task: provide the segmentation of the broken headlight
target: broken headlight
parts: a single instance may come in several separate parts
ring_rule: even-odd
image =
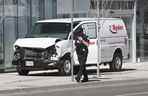
[[[17,60],[21,59],[21,53],[17,52],[14,54],[14,59]]]

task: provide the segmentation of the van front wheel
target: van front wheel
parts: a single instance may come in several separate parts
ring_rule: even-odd
[[[17,71],[19,75],[27,76],[29,72],[29,70],[21,69],[17,68]]]
[[[113,59],[111,63],[110,64],[110,70],[113,71],[120,71],[122,67],[122,54],[120,53],[115,53],[113,57]]]
[[[71,73],[71,64],[70,59],[63,59],[62,61],[61,59],[60,65],[61,63],[61,67],[57,70],[59,70],[60,75],[70,75]]]

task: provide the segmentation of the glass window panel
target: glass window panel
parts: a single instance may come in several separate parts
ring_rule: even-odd
[[[18,0],[18,18],[17,16],[18,20],[18,37],[20,38],[25,37],[26,33],[27,35],[28,29],[29,21],[28,23],[29,18],[29,14],[30,14],[28,10],[29,10],[29,6],[28,8],[29,3],[27,1],[29,0]]]
[[[56,6],[55,2],[56,4],[56,0],[45,0],[45,7],[44,5],[45,9],[44,12],[45,10],[45,18],[52,18],[56,16],[56,9],[55,11],[56,7],[55,4]]]
[[[85,23],[87,24],[83,24],[82,27],[87,36],[91,39],[92,39],[96,38],[97,34],[96,36],[96,23]]]
[[[31,7],[32,11],[32,17],[37,18],[38,18],[40,14],[39,13],[40,8],[39,3],[42,3],[44,0],[31,0],[32,2],[31,1],[32,6],[31,4],[32,8]],[[39,1],[40,1],[41,2],[39,2]]]
[[[4,33],[4,46],[5,44],[4,49],[5,66],[6,68],[11,67],[12,67],[12,63],[10,62],[12,62],[13,54],[13,47],[12,47],[16,39],[17,34],[16,34],[18,30],[17,29],[17,17],[18,13],[17,6],[18,8],[17,3],[17,1],[15,0],[4,0],[4,23],[3,21],[4,27],[3,25],[4,31],[3,29]]]
[[[5,52],[5,67],[12,67],[12,64],[11,64],[13,56],[13,47],[12,47],[16,39],[16,33],[15,35],[16,29],[16,18],[12,17],[7,17],[6,19],[5,17],[4,26],[4,35],[5,33],[4,37],[5,49],[4,48]]]
[[[141,61],[148,61],[148,5],[147,7],[148,3],[148,0],[143,1],[145,2],[138,1],[137,20],[137,35],[136,39],[137,45],[137,57],[138,59],[136,60]]]
[[[15,0],[4,0],[4,6],[5,4],[4,9],[5,10],[4,15],[9,17],[10,16],[17,16],[17,4],[15,3],[14,5],[13,1]]]

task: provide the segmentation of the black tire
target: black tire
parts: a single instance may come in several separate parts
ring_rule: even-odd
[[[110,64],[110,70],[113,71],[120,71],[122,68],[122,61],[123,63],[122,59],[123,61],[122,55],[123,54],[119,53],[116,52],[113,57],[113,59],[111,63]]]
[[[18,74],[20,75],[27,76],[29,72],[29,70],[19,69],[21,70],[17,70]]]
[[[66,75],[66,76],[71,74],[71,60],[69,59],[64,59],[60,61],[61,66],[60,67],[58,70],[59,70],[59,74],[62,75]]]
[[[18,65],[17,67],[17,71],[19,75],[27,76],[29,74],[29,70],[21,69],[20,67],[22,66]]]

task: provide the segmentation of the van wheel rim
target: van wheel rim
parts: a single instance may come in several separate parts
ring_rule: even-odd
[[[69,73],[71,70],[71,64],[69,60],[66,60],[64,65],[64,69],[65,73]]]
[[[115,62],[116,69],[119,70],[121,66],[122,62],[121,64],[121,60],[120,57],[116,57]]]

